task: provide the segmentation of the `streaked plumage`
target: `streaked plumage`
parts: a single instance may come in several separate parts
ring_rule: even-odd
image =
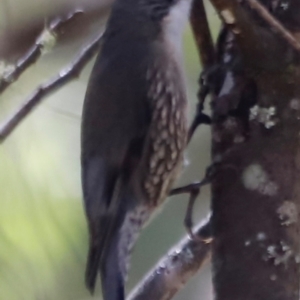
[[[105,36],[102,50],[96,61],[89,83],[84,104],[82,127],[82,180],[85,205],[90,235],[90,248],[86,273],[86,285],[93,292],[98,272],[101,274],[103,295],[105,300],[124,300],[124,282],[127,274],[130,253],[140,230],[150,216],[166,197],[171,186],[180,171],[187,137],[186,106],[186,94],[181,62],[181,52],[180,48],[182,31],[188,15],[189,0],[117,0],[113,8]],[[180,17],[185,13],[185,20],[178,24]]]

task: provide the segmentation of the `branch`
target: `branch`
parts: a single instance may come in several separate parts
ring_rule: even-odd
[[[16,127],[44,98],[72,80],[78,77],[80,73],[86,65],[93,57],[96,52],[100,46],[103,33],[101,33],[96,39],[83,49],[76,59],[69,66],[64,69],[57,75],[53,78],[47,82],[38,87],[22,106],[0,127],[0,142],[3,142]]]
[[[78,10],[69,14],[65,18],[57,17],[50,23],[49,28],[47,28],[40,34],[35,43],[27,52],[23,57],[19,59],[15,66],[13,66],[11,70],[5,73],[0,79],[0,94],[4,92],[9,86],[19,78],[21,74],[39,59],[43,53],[45,46],[45,34],[46,32],[51,35],[55,37],[58,33],[62,26],[69,22],[82,13],[82,11]]]
[[[250,67],[247,73],[253,73],[255,69],[260,69],[267,70],[272,72],[276,71],[280,72],[290,65],[290,56],[286,55],[287,52],[290,48],[290,44],[284,43],[279,39],[279,35],[268,27],[263,26],[257,21],[250,8],[235,0],[210,0],[226,26],[234,35],[240,50],[243,54],[243,59]]]
[[[202,65],[202,69],[206,70],[213,66],[215,62],[215,50],[209,26],[203,2],[203,0],[195,0],[192,5],[190,21],[194,36],[200,60]],[[206,93],[204,97],[203,96],[201,81],[201,76],[200,74],[199,82],[200,88],[198,94],[198,102],[195,115],[190,127],[188,135],[188,144],[191,139],[199,125],[204,124],[210,124],[211,122],[210,117],[203,113],[204,103],[206,97]]]
[[[190,20],[191,25],[194,35],[199,55],[202,64],[203,70],[213,65],[215,61],[215,51],[211,34],[203,2],[203,0],[195,0],[192,5]]]
[[[270,13],[265,7],[256,0],[247,0],[251,8],[255,10],[263,19],[281,35],[295,50],[300,51],[300,44],[289,30],[288,30],[272,15]]]
[[[216,176],[212,182],[212,209],[213,213],[212,230],[214,234],[213,255],[213,280],[215,300],[251,300],[255,299],[290,300],[299,300],[299,266],[297,256],[299,252],[299,218],[293,218],[299,213],[300,201],[298,185],[299,169],[294,161],[299,149],[299,144],[295,142],[300,126],[293,118],[294,114],[287,99],[298,99],[300,95],[298,88],[300,66],[298,56],[290,55],[291,46],[283,40],[269,25],[263,26],[266,21],[261,22],[261,17],[248,6],[237,5],[238,1],[212,0],[230,29],[234,29],[235,38],[230,43],[239,43],[239,51],[233,52],[234,46],[226,45],[227,39],[223,40],[222,61],[228,63],[225,70],[230,76],[230,81],[224,80],[216,95],[220,103],[225,90],[235,89],[239,90],[239,81],[234,79],[238,75],[246,78],[249,76],[252,82],[247,89],[243,88],[242,93],[234,93],[239,101],[238,106],[243,108],[222,120],[215,118],[212,128],[212,159],[218,158],[221,165],[231,166],[231,170],[228,168],[216,169]],[[241,58],[239,68],[232,68],[226,57],[231,56],[236,61],[240,59],[239,54]],[[248,19],[242,19],[242,15],[253,20],[248,29],[242,24]],[[247,33],[248,31],[253,42],[257,36],[257,42],[251,46]],[[266,111],[270,113],[270,117],[260,118]],[[217,114],[215,104],[212,114]],[[260,47],[258,52],[255,47]],[[240,9],[243,15],[239,14]]]
[[[181,241],[164,257],[160,261],[145,277],[129,295],[127,300],[166,300],[171,299],[200,268],[210,259],[210,252],[211,248],[210,244],[202,242],[198,239],[192,240],[186,237]],[[207,219],[206,222],[199,224],[195,230],[197,234],[202,236],[202,231],[209,227],[210,223]]]

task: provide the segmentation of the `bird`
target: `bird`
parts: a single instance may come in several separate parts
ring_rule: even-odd
[[[84,205],[89,235],[89,249],[85,277],[86,285],[90,292],[94,292],[98,275],[101,279],[103,300],[125,300],[125,286],[130,260],[131,252],[141,230],[167,197],[172,185],[179,175],[183,165],[183,158],[188,136],[186,81],[183,64],[182,37],[189,18],[191,0],[116,0],[113,5],[103,38],[102,47],[97,57],[89,79],[83,106],[81,129],[81,171]]]

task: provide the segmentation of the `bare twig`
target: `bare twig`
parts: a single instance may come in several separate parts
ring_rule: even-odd
[[[256,0],[247,0],[247,1],[252,9],[256,10],[257,13],[271,26],[289,43],[292,47],[298,51],[300,51],[300,44],[289,30],[282,25],[265,7]]]
[[[190,21],[194,36],[199,56],[203,69],[206,70],[213,66],[215,59],[215,51],[213,42],[208,22],[204,5],[202,0],[195,0],[192,5]],[[203,110],[205,97],[202,97],[201,90],[201,74],[199,80],[200,90],[198,96],[198,102],[195,116],[190,127],[188,137],[188,141],[189,143],[195,131],[200,124],[210,124],[210,119],[207,115],[202,112]]]
[[[160,261],[145,277],[129,295],[128,300],[167,300],[172,298],[185,284],[210,258],[210,251],[211,247],[209,243],[202,242],[198,239],[194,240],[186,237],[181,241],[164,257]],[[207,221],[198,225],[195,232],[200,234],[200,232],[210,223]]]
[[[256,22],[249,5],[242,5],[241,1],[223,0],[210,0],[217,11],[224,24],[233,34],[239,49],[242,53],[243,60],[246,61],[250,69],[246,73],[253,74],[255,68],[269,70],[273,72],[275,68],[280,71],[286,68],[290,65],[290,60],[284,53],[291,48],[290,44],[281,42],[282,40],[279,34],[275,33],[270,26],[261,26],[261,22]]]
[[[40,58],[43,52],[44,46],[43,42],[43,38],[44,30],[37,39],[34,44],[27,52],[23,57],[19,59],[14,67],[1,78],[0,83],[0,94],[14,82],[20,77],[20,75]],[[55,36],[57,35],[62,26],[69,22],[79,15],[83,13],[82,11],[78,10],[69,14],[65,18],[57,17],[51,21],[49,27],[45,29]]]
[[[199,55],[202,64],[203,70],[213,65],[215,58],[215,52],[212,38],[204,6],[203,0],[195,0],[192,6],[190,20],[191,25],[194,35]]]
[[[9,135],[26,116],[47,96],[55,91],[73,79],[77,78],[82,70],[85,66],[92,58],[99,48],[103,34],[102,32],[98,37],[82,50],[81,52],[72,63],[53,78],[47,82],[38,87],[22,106],[0,127],[0,142],[3,142]]]

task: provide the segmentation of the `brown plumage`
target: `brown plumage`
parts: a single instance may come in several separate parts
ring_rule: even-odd
[[[184,14],[188,17],[189,0],[116,0],[105,36],[102,50],[96,61],[89,83],[84,104],[82,127],[82,180],[85,205],[90,235],[90,247],[86,273],[86,283],[90,291],[94,290],[98,271],[101,275],[103,296],[105,300],[124,300],[124,282],[127,274],[130,253],[141,228],[166,197],[180,170],[187,138],[186,101],[186,94],[181,63],[180,45],[182,26],[178,28],[178,16]]]

